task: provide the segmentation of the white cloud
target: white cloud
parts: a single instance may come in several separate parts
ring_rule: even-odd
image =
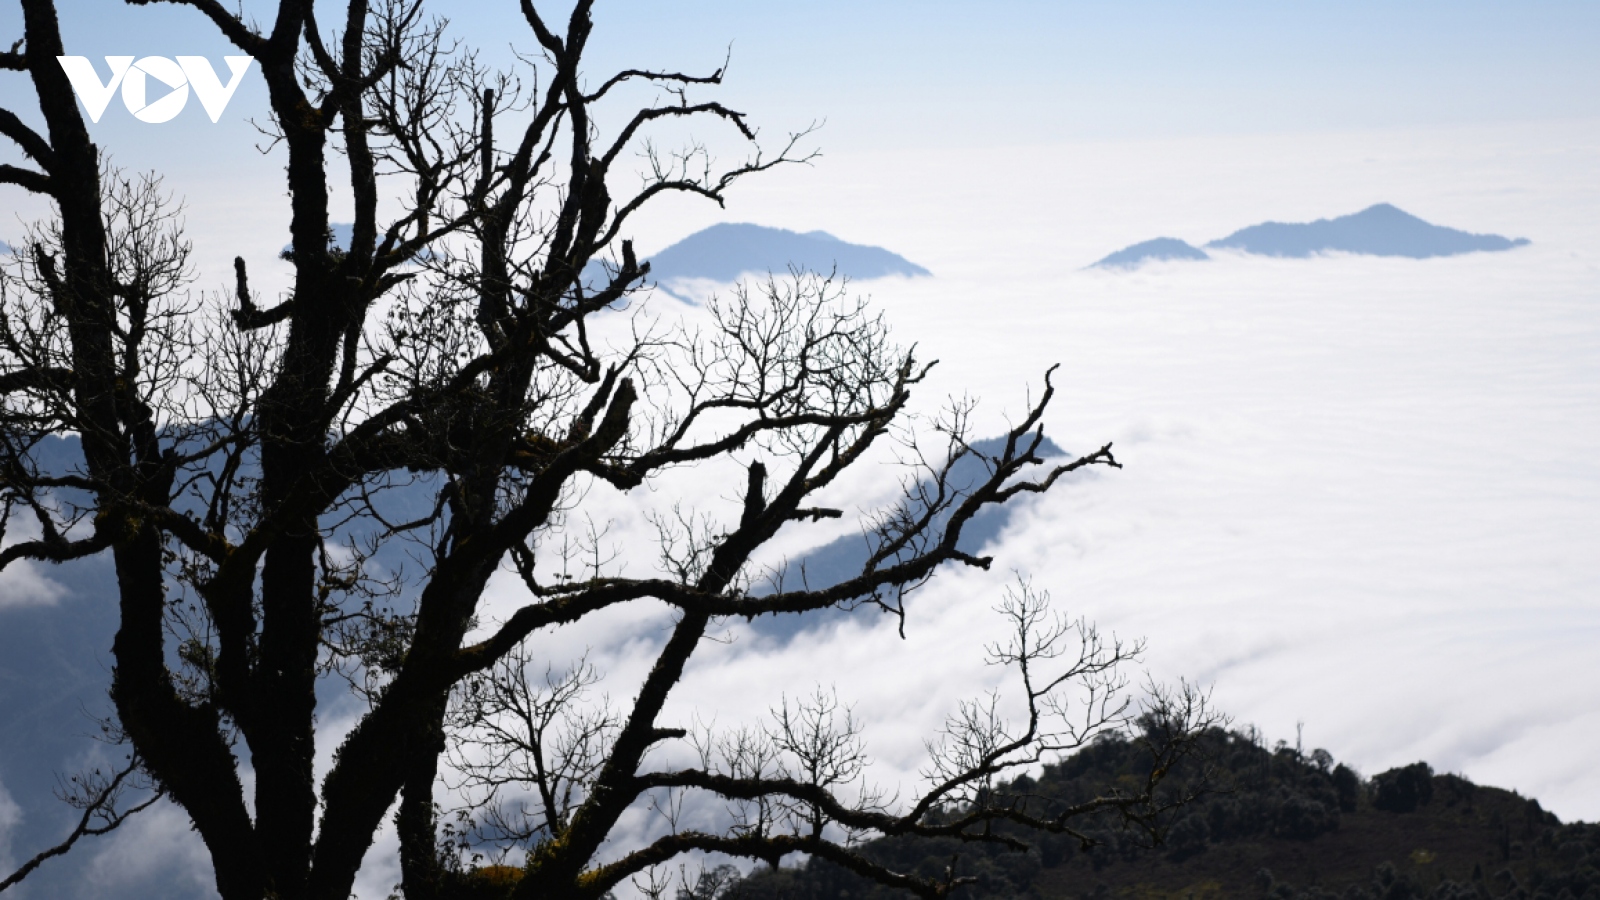
[[[1214,678],[1223,705],[1281,737],[1305,719],[1308,738],[1371,772],[1420,758],[1535,795],[1564,818],[1600,816],[1600,789],[1565,748],[1593,724],[1592,648],[1600,627],[1600,565],[1591,548],[1600,528],[1600,309],[1595,288],[1599,186],[1583,163],[1600,143],[1600,126],[1583,124],[1017,148],[1001,167],[966,168],[961,153],[833,159],[838,174],[806,194],[767,181],[740,215],[827,229],[837,215],[873,242],[934,265],[939,278],[873,289],[901,336],[944,360],[927,393],[970,391],[985,398],[990,431],[1048,363],[1063,362],[1050,430],[1072,450],[1114,439],[1126,468],[1038,503],[1004,541],[1000,564],[1023,567],[1067,604],[1127,633],[1148,635],[1156,670]],[[1351,211],[1383,199],[1444,225],[1533,238],[1523,250],[1421,262],[1348,257],[1294,262],[1234,256],[1125,274],[1077,271],[1109,250],[1164,233],[1200,242],[1251,222],[1304,220]],[[942,633],[972,626],[954,601],[974,589],[965,578],[930,586],[914,629]],[[862,636],[842,634],[812,655],[829,660]]]
[[[55,605],[68,592],[62,585],[44,575],[40,565],[28,560],[17,560],[0,573],[0,609]],[[0,546],[10,546],[19,542],[37,539],[41,533],[37,523],[26,515],[13,515],[7,524],[5,541]]]
[[[42,574],[38,566],[30,561],[17,561],[0,574],[0,609],[55,605],[67,592],[63,586]]]
[[[0,783],[0,871],[9,874],[15,864],[10,853],[14,833],[23,819],[23,811],[10,795],[3,783]]]
[[[671,715],[697,710],[727,722],[759,717],[783,692],[831,681],[857,701],[882,781],[908,784],[921,758],[921,742],[958,698],[1001,683],[976,646],[997,625],[990,608],[1013,566],[1030,574],[1066,608],[1151,644],[1147,662],[1158,675],[1201,677],[1236,718],[1287,739],[1304,720],[1306,740],[1371,773],[1419,759],[1533,795],[1564,818],[1600,818],[1600,787],[1575,750],[1596,727],[1591,651],[1600,632],[1600,559],[1592,551],[1600,521],[1600,298],[1597,294],[1600,189],[1587,163],[1600,141],[1593,122],[1518,128],[1018,148],[1003,165],[974,168],[960,152],[905,158],[835,155],[821,173],[785,173],[751,185],[733,216],[806,228],[835,228],[930,264],[938,278],[868,286],[904,341],[943,361],[919,396],[929,410],[947,393],[982,396],[978,433],[998,433],[1049,364],[1061,362],[1049,431],[1073,451],[1113,440],[1126,469],[1065,487],[1027,510],[1000,542],[995,573],[947,572],[918,597],[905,642],[870,612],[782,647],[750,638],[703,648]],[[1423,261],[1345,257],[1282,261],[1225,254],[1211,262],[1114,273],[1079,271],[1113,248],[1165,233],[1200,242],[1262,219],[1306,220],[1353,211],[1383,199],[1445,226],[1533,238],[1519,251]],[[593,646],[617,678],[607,689],[624,698],[650,662],[665,619],[628,609],[547,643],[554,654]],[[496,607],[509,610],[516,589],[498,582]]]
[[[93,856],[84,863],[83,883],[94,890],[96,896],[113,896],[155,883],[165,885],[188,896],[215,896],[215,879],[208,852],[185,812],[174,804],[162,803],[136,816],[92,848]]]

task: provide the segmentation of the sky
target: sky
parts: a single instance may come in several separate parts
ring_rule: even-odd
[[[779,645],[750,634],[704,651],[677,712],[716,710],[727,723],[770,706],[790,685],[832,681],[866,721],[878,779],[893,786],[915,778],[922,743],[957,699],[1007,682],[984,664],[976,640],[999,624],[990,608],[1018,572],[1070,611],[1147,644],[1151,675],[1200,681],[1237,723],[1329,750],[1368,775],[1417,760],[1533,796],[1565,819],[1600,820],[1600,783],[1585,752],[1600,735],[1600,692],[1592,675],[1600,620],[1600,290],[1600,6],[1590,3],[1061,3],[601,3],[590,55],[596,72],[625,64],[713,70],[731,53],[723,98],[774,137],[822,120],[818,160],[739,185],[727,207],[673,200],[637,220],[635,236],[646,254],[717,221],[749,221],[884,246],[934,271],[932,278],[858,284],[889,317],[898,337],[942,361],[919,401],[930,412],[950,393],[977,396],[979,430],[998,432],[1052,363],[1062,363],[1051,436],[1072,451],[1114,441],[1126,468],[1075,482],[1022,510],[997,545],[994,573],[950,572],[923,592],[903,642],[886,623],[863,617]],[[252,280],[270,290],[288,275],[271,262],[287,226],[280,157],[254,151],[265,89],[249,76],[217,125],[194,104],[169,125],[137,123],[115,100],[92,134],[119,165],[159,169],[186,203],[202,289],[222,287],[235,253],[252,259]],[[1439,225],[1532,239],[1517,251],[1424,261],[1340,257],[1278,261],[1235,256],[1112,274],[1083,268],[1117,248],[1162,235],[1199,244],[1263,220],[1302,221],[1352,212],[1385,201]],[[60,3],[70,54],[221,55],[231,52],[190,9],[130,8],[99,0]],[[203,863],[179,816],[164,814],[91,848],[83,875],[101,885]],[[623,696],[648,660],[661,615],[595,621],[579,636]],[[533,44],[508,3],[451,6],[454,29],[496,63]],[[0,779],[0,862],[38,844],[45,812],[18,807]],[[39,205],[0,187],[0,239],[14,239]],[[645,534],[637,503],[596,496],[624,544]],[[655,502],[706,491],[716,472],[666,485]],[[73,602],[30,572],[34,606]],[[376,862],[361,895],[384,896],[395,874]],[[16,6],[0,4],[0,40],[19,32]],[[2,75],[0,104],[24,105],[15,76]],[[490,608],[512,609],[515,587],[496,582]],[[885,492],[864,482],[850,486],[861,506]]]
[[[1232,135],[1303,134],[1492,124],[1509,131],[1532,123],[1600,117],[1592,48],[1600,34],[1600,8],[1584,2],[1224,3],[1131,2],[1122,4],[1006,2],[988,4],[855,2],[786,3],[718,2],[599,4],[590,58],[596,73],[637,65],[708,73],[727,63],[727,80],[716,97],[751,116],[769,142],[818,122],[813,148],[831,156],[890,151],[914,160],[928,151],[965,150],[977,166],[1006,165],[983,153],[1021,146]],[[265,122],[265,85],[252,72],[217,125],[209,122],[195,101],[173,122],[154,126],[137,121],[115,100],[93,132],[114,163],[132,170],[160,169],[189,205],[191,218],[215,241],[197,240],[198,259],[226,262],[258,234],[261,221],[285,222],[281,153],[249,153],[244,147],[267,144],[250,121]],[[221,56],[234,52],[201,15],[170,2],[135,8],[112,0],[60,0],[68,52],[98,60],[106,54],[207,55],[221,72]],[[534,43],[511,2],[434,6],[450,23],[449,33],[477,49],[486,64],[509,66]],[[640,246],[662,246],[686,235],[674,212],[669,221],[641,223]],[[0,34],[20,33],[20,10],[11,3],[0,10]],[[14,193],[0,202],[31,217],[39,204]],[[244,2],[247,14],[270,22],[270,3]],[[6,73],[0,85],[26,91],[20,76]],[[557,6],[549,18],[563,20],[566,6]],[[0,235],[16,230],[2,216]],[[826,183],[827,168],[810,183]]]

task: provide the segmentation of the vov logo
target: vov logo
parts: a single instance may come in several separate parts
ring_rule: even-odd
[[[102,82],[91,61],[83,56],[58,56],[58,60],[93,122],[98,122],[120,84],[124,105],[139,120],[154,124],[168,122],[182,111],[188,100],[191,86],[213,123],[217,123],[253,59],[247,56],[224,56],[231,75],[230,83],[223,85],[208,60],[199,56],[179,56],[175,60],[158,56],[147,56],[137,60],[132,56],[104,56],[111,73],[110,81]],[[151,79],[171,90],[162,96],[150,101]]]

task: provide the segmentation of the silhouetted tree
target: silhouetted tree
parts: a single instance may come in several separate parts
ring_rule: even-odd
[[[1401,767],[1376,775],[1372,780],[1372,800],[1374,808],[1401,813],[1410,812],[1431,801],[1433,789],[1433,771],[1425,762],[1418,762],[1405,767]]]
[[[1124,724],[1129,709],[1118,667],[1138,650],[1053,615],[1026,589],[1004,605],[1014,637],[992,655],[1018,671],[1026,716],[1008,724],[991,702],[963,705],[931,758],[926,792],[893,806],[860,786],[862,754],[854,721],[828,694],[782,707],[763,732],[703,734],[660,719],[695,649],[726,619],[870,606],[904,616],[904,596],[945,564],[989,566],[958,546],[963,527],[983,508],[1049,489],[1077,468],[1116,464],[1109,447],[1048,466],[1039,453],[1050,381],[970,487],[949,480],[950,466],[970,455],[964,406],[922,428],[938,446],[917,447],[907,405],[929,366],[891,343],[883,323],[825,279],[807,276],[717,305],[707,333],[641,330],[620,350],[591,334],[648,276],[621,231],[640,207],[669,192],[721,200],[736,179],[795,159],[799,134],[765,155],[742,113],[688,95],[722,78],[630,69],[597,81],[584,77],[591,0],[579,0],[561,33],[527,0],[520,9],[538,49],[527,82],[485,71],[411,0],[350,0],[331,30],[308,0],[282,0],[263,29],[214,0],[180,0],[258,62],[287,164],[293,287],[281,302],[260,305],[239,258],[231,297],[191,300],[186,246],[155,179],[128,179],[103,167],[57,57],[65,53],[52,0],[21,0],[25,33],[0,64],[32,79],[44,131],[0,111],[0,128],[29,162],[0,168],[0,181],[51,198],[57,217],[31,234],[6,272],[0,334],[0,481],[7,512],[27,520],[32,533],[0,550],[0,566],[24,560],[63,563],[109,552],[121,605],[111,697],[142,774],[185,811],[208,849],[223,898],[345,898],[384,818],[396,806],[405,896],[601,897],[621,883],[697,851],[776,862],[799,851],[927,897],[947,894],[961,879],[899,872],[854,852],[861,834],[892,834],[1020,844],[997,820],[1072,836],[1076,816],[1111,809],[1139,821],[1155,813],[1154,787],[1209,715],[1195,693],[1157,694],[1145,712],[1162,738],[1145,779],[1043,817],[996,787],[1000,778]],[[631,492],[676,467],[720,461],[740,467],[742,502],[731,521],[662,520],[663,578],[625,577],[599,564],[578,576],[551,563],[588,490]],[[775,571],[763,593],[751,557],[784,528],[842,515],[817,500],[880,442],[900,439],[924,462],[900,504],[881,511],[867,532],[873,553],[853,578],[822,588]],[[652,598],[677,614],[630,706],[610,710],[586,698],[593,670],[555,671],[528,648],[528,637]],[[597,853],[628,810],[688,794],[721,798],[732,812],[716,830],[675,829],[615,858]],[[370,702],[319,784],[314,773],[319,682],[343,675]],[[751,144],[747,160],[719,171],[702,145],[663,154],[645,137],[673,120],[719,120]],[[485,586],[502,567],[521,575],[527,603],[499,622],[479,619]],[[658,94],[603,137],[597,111],[639,83]],[[434,800],[443,765],[462,780],[465,823],[441,822]],[[423,570],[388,579],[368,561],[399,545]],[[355,209],[348,246],[332,246],[329,215],[337,192]],[[60,434],[75,437],[82,462],[52,469],[40,449]],[[696,765],[653,765],[652,749],[671,742],[692,747]],[[410,199],[394,219],[380,216],[380,183]],[[510,863],[477,867],[472,853],[490,845]],[[643,149],[643,182],[625,192],[635,152]],[[526,812],[501,803],[511,793],[536,799]],[[686,897],[716,891],[704,878],[684,885]],[[420,492],[429,500],[412,510],[395,497]],[[349,182],[330,186],[332,153]]]
[[[1343,764],[1339,764],[1332,770],[1332,779],[1337,794],[1339,810],[1343,812],[1352,812],[1356,810],[1361,790],[1361,779],[1354,770]]]

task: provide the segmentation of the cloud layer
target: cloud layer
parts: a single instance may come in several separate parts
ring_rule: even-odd
[[[1147,636],[1153,673],[1210,682],[1222,707],[1278,739],[1304,735],[1369,774],[1417,759],[1534,795],[1564,818],[1600,818],[1600,784],[1572,749],[1594,733],[1600,692],[1589,673],[1600,626],[1600,565],[1591,550],[1600,525],[1600,298],[1595,294],[1600,186],[1584,163],[1600,144],[1600,127],[1583,123],[1521,130],[1238,139],[1017,151],[1014,170],[1038,173],[1027,185],[954,177],[960,159],[929,154],[893,167],[877,157],[846,160],[838,181],[858,188],[865,170],[883,174],[874,192],[796,197],[773,184],[737,213],[820,228],[843,216],[877,241],[938,264],[940,279],[870,286],[903,339],[942,361],[922,399],[969,393],[986,400],[980,433],[998,432],[1049,363],[1062,362],[1052,435],[1069,448],[1115,440],[1125,468],[1038,502],[1000,541],[995,574],[953,573],[922,593],[903,643],[886,623],[866,616],[788,645],[745,638],[707,650],[681,707],[757,716],[787,690],[821,681],[856,699],[886,781],[914,779],[924,737],[958,698],[1001,683],[976,644],[996,626],[989,610],[1014,566],[1054,593],[1059,603],[1127,636]],[[1267,216],[1306,217],[1378,196],[1478,232],[1500,228],[1540,239],[1520,252],[1429,260],[1342,258],[1285,260],[1227,257],[1208,267],[1156,266],[1131,275],[1065,271],[1048,260],[1080,258],[1120,236],[1172,225],[1201,234]],[[641,640],[606,653],[620,676],[648,665],[649,627],[633,619],[615,627]],[[919,194],[919,184],[961,187]]]
[[[891,786],[915,782],[925,739],[959,699],[1009,682],[983,661],[982,643],[1000,633],[992,607],[1017,569],[1061,605],[1125,636],[1149,639],[1148,666],[1157,678],[1198,677],[1236,718],[1288,739],[1303,721],[1307,745],[1325,747],[1369,774],[1418,759],[1535,796],[1564,818],[1600,818],[1600,783],[1583,751],[1600,728],[1591,659],[1600,631],[1600,562],[1591,551],[1600,528],[1600,255],[1600,187],[1592,165],[1600,127],[1583,123],[1540,130],[1272,138],[1018,149],[1006,171],[973,173],[958,155],[832,157],[835,169],[753,183],[730,216],[849,231],[931,264],[941,277],[870,285],[903,340],[942,360],[918,401],[931,413],[948,393],[982,397],[978,434],[998,433],[1049,364],[1062,362],[1051,435],[1071,450],[1113,440],[1127,469],[1080,481],[1023,510],[997,542],[994,572],[949,571],[917,597],[904,641],[884,619],[863,613],[787,643],[730,630],[731,642],[704,647],[669,718],[753,722],[787,694],[831,683],[866,722],[876,780]],[[1153,266],[1127,276],[1075,271],[1075,261],[1165,227],[1206,234],[1271,216],[1306,217],[1383,197],[1469,229],[1531,234],[1539,242],[1521,252],[1432,260],[1223,258],[1208,266]],[[627,700],[671,619],[666,610],[639,603],[543,645],[555,661],[589,651],[612,697]],[[205,864],[180,814],[163,814],[89,852],[82,877],[109,879],[127,853],[151,854],[203,884]],[[660,506],[676,492],[733,508],[725,473],[700,471],[643,498]],[[594,492],[597,518],[614,518],[617,543],[650,536],[634,500]],[[782,538],[791,557],[840,535],[849,521]],[[890,495],[885,469],[846,487],[861,507]],[[379,897],[393,879],[381,841],[362,887]],[[705,223],[686,216],[658,226],[657,247]],[[494,583],[494,612],[521,601],[510,578]],[[342,717],[329,710],[325,753],[337,743]],[[634,558],[626,574],[649,575],[654,558]]]

